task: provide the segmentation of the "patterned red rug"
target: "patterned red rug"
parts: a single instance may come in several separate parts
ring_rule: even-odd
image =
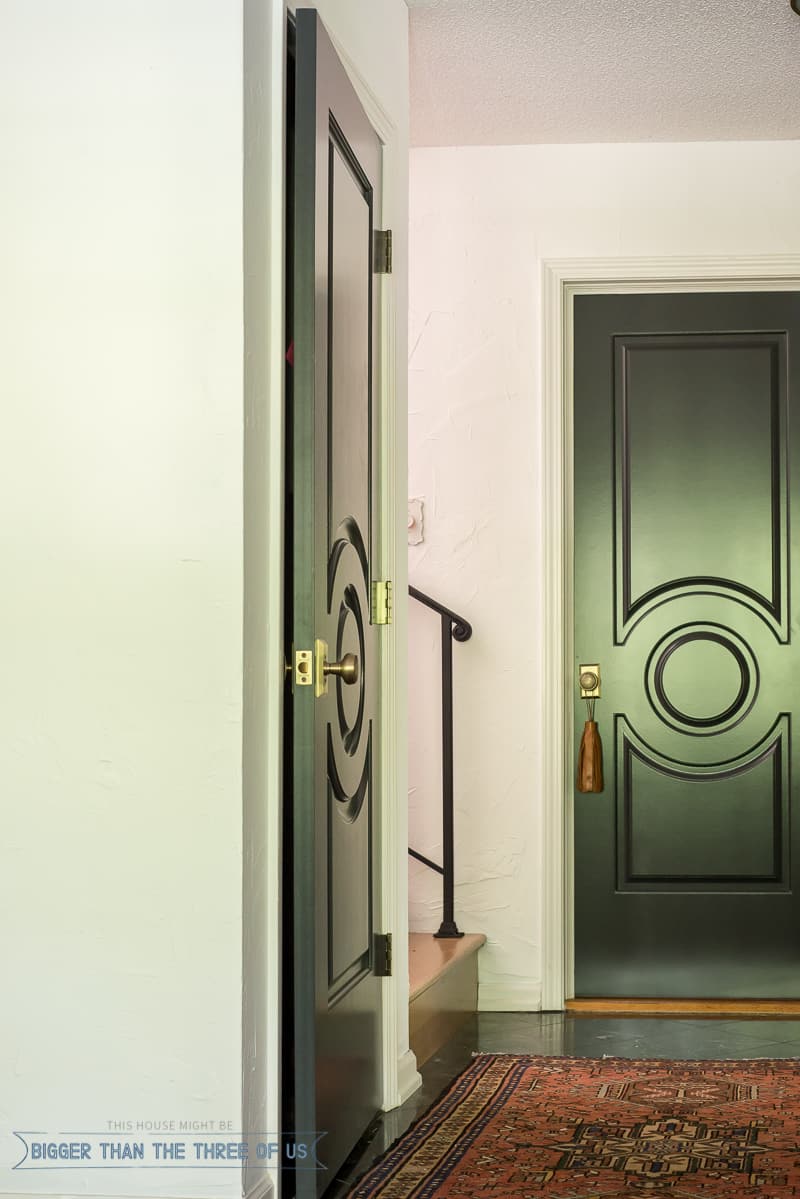
[[[694,1061],[552,1058],[488,1054],[476,1058],[431,1109],[399,1140],[350,1192],[350,1199],[567,1199],[780,1199],[800,1195],[800,1060]]]

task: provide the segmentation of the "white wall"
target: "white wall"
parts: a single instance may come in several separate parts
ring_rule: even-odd
[[[20,1149],[9,1130],[103,1130],[108,1120],[241,1119],[242,383],[242,39],[240,6],[225,0],[5,0],[0,7],[0,110],[3,184],[0,190],[0,497],[3,567],[0,595],[0,769],[4,812],[0,851],[0,957],[3,972],[0,1049],[0,1189],[17,1192],[238,1195],[239,1170],[10,1172]]]
[[[456,686],[457,919],[465,930],[487,932],[489,942],[481,957],[480,1005],[486,1010],[536,1009],[541,997],[541,720],[543,555],[542,504],[541,261],[566,257],[799,253],[796,197],[800,194],[800,142],[752,143],[419,149],[411,155],[409,421],[410,495],[426,498],[426,541],[409,550],[410,580],[461,612],[475,624],[474,640],[454,647]],[[436,619],[412,610],[410,666],[410,820],[412,845],[433,857],[439,853],[438,668]],[[438,925],[439,879],[414,862],[410,868],[411,928],[430,931]]]
[[[281,0],[117,0],[6,0],[0,7],[0,109],[4,181],[0,197],[0,393],[4,399],[0,460],[4,580],[0,595],[0,771],[7,805],[0,851],[0,944],[4,981],[0,1054],[0,1191],[97,1194],[239,1194],[240,1170],[10,1173],[20,1153],[12,1129],[104,1129],[108,1120],[227,1121],[265,1132],[277,1130],[279,781],[282,405],[282,121],[284,6]],[[389,206],[400,230],[398,311],[407,307],[402,247],[407,201],[407,13],[402,0],[329,0],[319,8],[397,128]],[[405,374],[402,370],[399,470],[405,472]],[[405,364],[405,320],[397,344]],[[243,529],[243,484],[249,521]]]

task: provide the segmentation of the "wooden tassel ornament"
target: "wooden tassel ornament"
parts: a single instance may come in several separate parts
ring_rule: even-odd
[[[594,700],[587,702],[587,708],[590,718],[585,723],[578,756],[577,783],[577,790],[582,793],[599,793],[603,791],[602,745],[597,723],[594,719]]]

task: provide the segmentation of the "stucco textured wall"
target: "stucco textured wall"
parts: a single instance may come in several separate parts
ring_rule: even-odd
[[[425,497],[425,542],[409,549],[409,579],[464,614],[475,626],[474,640],[454,649],[456,688],[456,914],[462,928],[489,936],[481,958],[481,1008],[535,1010],[541,997],[541,695],[543,628],[541,261],[567,257],[799,253],[796,197],[800,192],[800,142],[444,148],[411,151],[409,415],[409,495]],[[412,604],[410,631],[410,828],[412,846],[435,858],[440,853],[438,623]],[[440,879],[413,861],[410,866],[411,928],[431,931],[439,925]]]

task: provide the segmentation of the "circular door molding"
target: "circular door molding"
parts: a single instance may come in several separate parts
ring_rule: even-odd
[[[369,635],[369,582],[363,538],[355,520],[350,518],[340,525],[328,562],[328,605],[335,629],[335,639],[330,649],[339,662],[348,654],[354,655],[360,664],[355,684],[348,684],[339,676],[332,677],[329,684],[334,705],[327,724],[327,755],[328,777],[337,815],[349,823],[357,818],[368,793],[371,776],[371,689],[372,665],[369,656],[375,651]]]
[[[645,671],[645,689],[650,704],[659,719],[675,730],[695,736],[711,736],[730,729],[742,721],[753,707],[759,691],[759,670],[754,654],[745,641],[730,628],[712,622],[704,623],[695,622],[679,626],[668,633],[657,643],[649,656]],[[693,682],[699,670],[703,679],[706,696],[700,686],[693,692]],[[698,650],[706,660],[697,664]]]
[[[357,588],[351,582],[345,586],[340,602],[337,623],[336,657],[341,660],[347,652],[354,652],[359,663],[359,673],[355,687],[342,685],[341,679],[336,679],[337,712],[340,738],[346,753],[351,757],[358,751],[362,738],[365,706],[367,673],[366,655],[365,616]]]

